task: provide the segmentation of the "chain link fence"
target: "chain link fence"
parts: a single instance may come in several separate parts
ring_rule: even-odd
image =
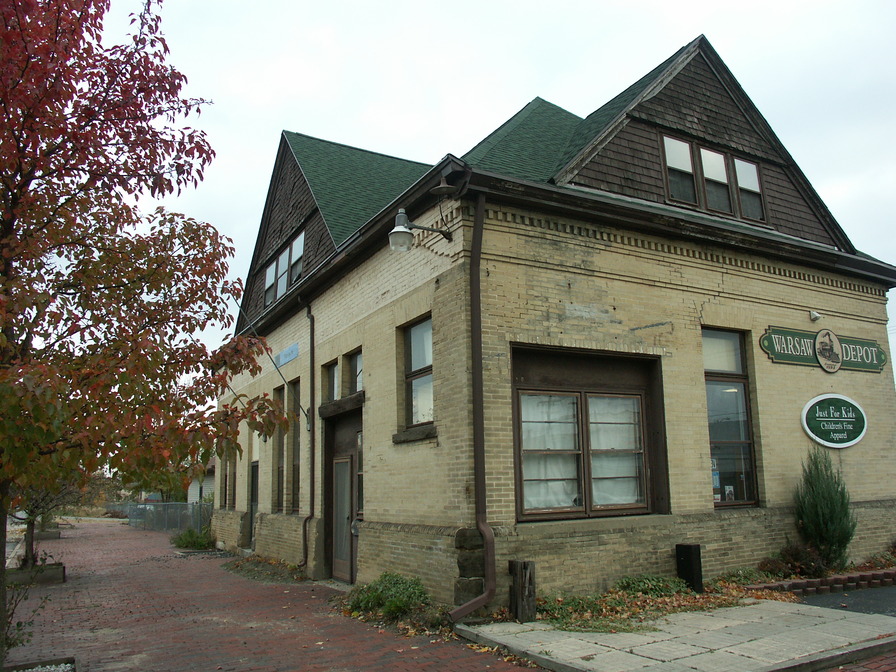
[[[129,526],[145,530],[166,531],[183,531],[189,528],[200,531],[210,522],[213,511],[213,504],[204,502],[197,503],[160,503],[144,504],[130,503],[124,512],[128,515]]]

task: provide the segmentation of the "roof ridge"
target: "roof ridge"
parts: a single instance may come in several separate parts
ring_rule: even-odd
[[[331,238],[337,247],[388,203],[432,168],[432,164],[418,162],[284,130],[283,138],[305,180]]]
[[[583,151],[608,129],[613,122],[634,106],[641,96],[663,77],[673,66],[679,63],[684,55],[706,40],[701,34],[699,37],[678,50],[672,55],[586,117],[572,135],[565,152],[556,168],[555,176],[565,171]]]
[[[538,109],[543,106],[547,106],[571,115],[573,114],[555,104],[540,97],[536,96],[522,108],[462,156],[463,160],[471,164],[482,162],[495,147],[512,131],[517,128]]]
[[[432,167],[433,164],[413,160],[362,148],[347,144],[328,140],[302,133],[291,131],[285,129],[281,132],[285,135],[299,137],[335,147],[338,147],[357,152],[381,157],[387,159],[428,167]],[[291,143],[289,148],[293,149]]]

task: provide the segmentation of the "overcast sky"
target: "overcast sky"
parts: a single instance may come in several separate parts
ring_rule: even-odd
[[[166,204],[172,209],[209,222],[234,240],[237,250],[230,274],[246,278],[280,137],[284,129],[408,159],[434,164],[446,154],[462,155],[537,95],[584,118],[700,34],[706,36],[858,248],[896,265],[896,235],[892,234],[896,183],[896,3],[891,0],[850,0],[843,2],[788,0],[739,2],[683,0],[470,1],[430,2],[423,0],[336,1],[332,0],[165,0],[162,27],[171,48],[170,62],[189,77],[188,94],[214,101],[193,124],[207,131],[218,155],[201,187]],[[125,31],[124,16],[138,5],[134,0],[112,0],[113,10],[106,25],[110,33]]]

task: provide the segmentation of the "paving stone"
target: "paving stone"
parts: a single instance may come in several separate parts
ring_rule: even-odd
[[[579,633],[579,637],[585,640],[618,650],[629,650],[637,646],[641,646],[659,641],[663,641],[675,638],[671,633],[655,631],[656,632],[632,633]]]
[[[689,670],[697,670],[701,672],[746,672],[764,667],[764,665],[750,659],[724,651],[714,651],[694,656],[679,662],[687,665]]]
[[[376,671],[407,672],[443,670],[489,672],[519,672],[520,668],[490,653],[475,652],[461,641],[447,642],[427,637],[404,637],[340,615],[329,601],[340,592],[317,583],[269,584],[252,581],[222,569],[227,557],[203,555],[177,555],[171,547],[168,533],[137,530],[117,521],[86,521],[65,532],[62,539],[42,541],[41,548],[66,565],[67,583],[33,588],[20,614],[26,614],[44,595],[52,598],[36,616],[32,642],[9,652],[7,665],[57,658],[76,657],[79,672],[129,672],[145,670],[172,672],[359,672]]]
[[[587,672],[630,672],[641,669],[654,664],[652,660],[620,651],[610,651],[610,652],[593,656],[588,659],[581,659],[581,669]]]
[[[677,638],[676,641],[692,644],[711,650],[718,650],[744,643],[752,640],[756,638],[750,631],[739,628],[726,628],[710,631],[705,631]]]
[[[669,641],[657,642],[632,649],[631,653],[637,655],[642,656],[661,661],[670,661],[688,657],[707,652],[708,649],[690,644],[684,643],[678,640],[671,640]]]

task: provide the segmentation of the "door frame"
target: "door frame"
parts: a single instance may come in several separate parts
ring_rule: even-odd
[[[363,438],[361,409],[357,408],[347,412],[336,414],[325,419],[324,433],[325,459],[324,535],[326,558],[332,578],[351,584],[355,582],[357,571],[357,553],[358,545],[357,522],[359,518],[358,484],[359,457],[358,434]],[[335,519],[336,511],[336,464],[347,461],[349,465],[349,477],[348,481],[350,510],[347,524],[349,557],[347,562],[340,562],[335,557],[336,540],[334,535],[339,527]]]

